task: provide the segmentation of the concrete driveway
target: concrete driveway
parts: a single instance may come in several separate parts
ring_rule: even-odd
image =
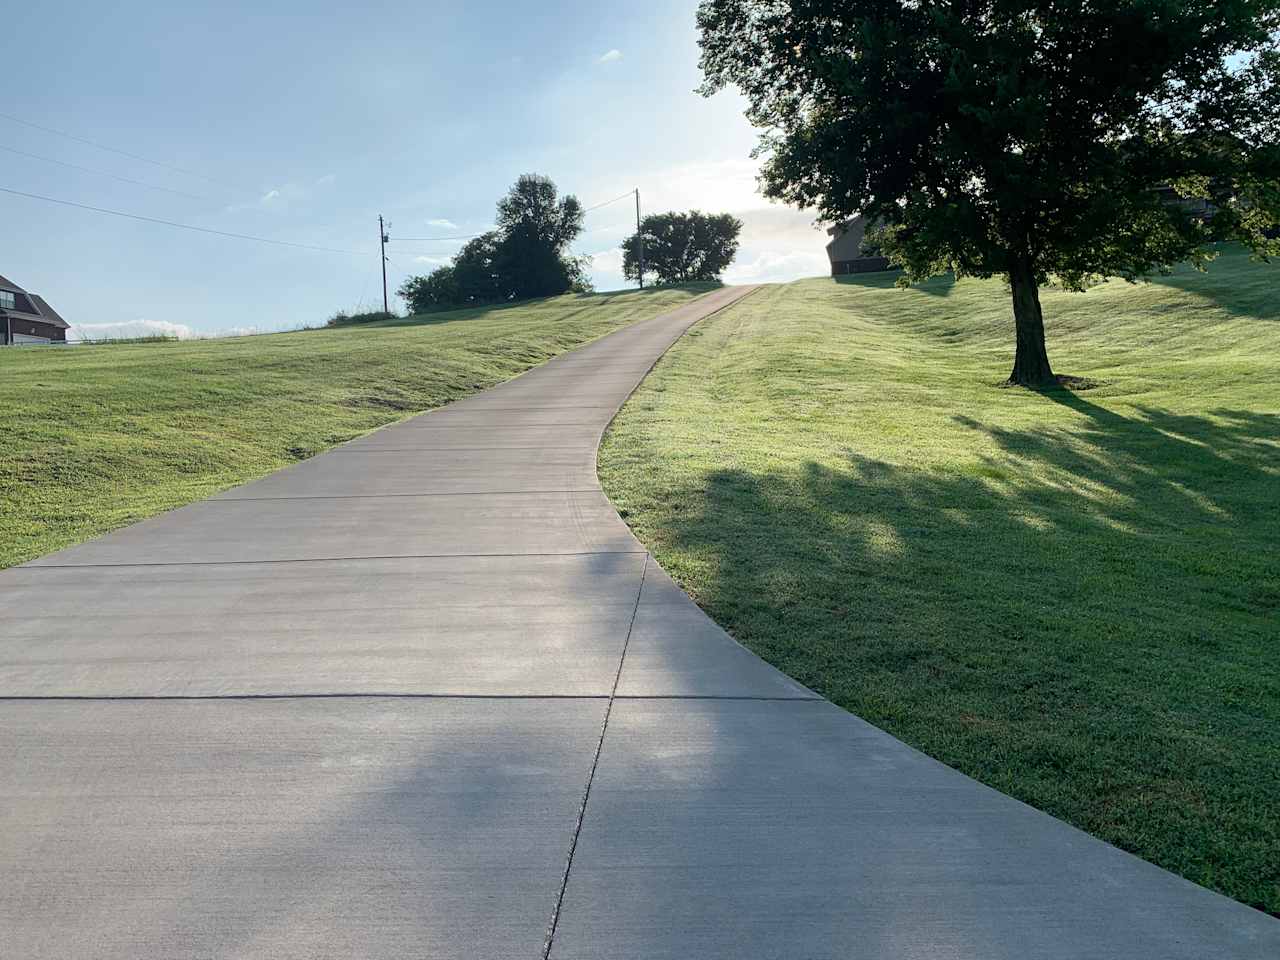
[[[256,482],[0,574],[0,955],[27,960],[81,958],[470,958],[818,960],[822,958],[1219,960],[1280,957],[1280,922],[1192,885],[961,776],[815,696],[732,642],[666,577],[614,512],[595,480],[595,449],[606,423],[660,354],[696,320],[750,292],[731,287],[597,341],[471,399],[388,428]]]

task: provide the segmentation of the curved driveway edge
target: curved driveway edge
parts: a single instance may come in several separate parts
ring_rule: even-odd
[[[255,482],[0,574],[0,952],[22,958],[509,958],[1018,958],[1268,958],[1280,956],[1280,922],[1175,877],[968,779],[820,699],[734,643],[664,575],[618,517],[595,480],[595,448],[614,413],[664,351],[696,321],[751,291],[726,287],[660,317],[629,326],[472,398],[387,428]]]

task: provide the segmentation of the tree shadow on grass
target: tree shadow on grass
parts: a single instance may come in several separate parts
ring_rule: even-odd
[[[841,275],[831,278],[838,284],[845,286],[858,286],[873,289],[893,289],[902,275],[900,269],[870,273]],[[953,291],[957,282],[954,275],[948,274],[912,284],[908,289],[932,296],[943,298],[949,297]]]
[[[1280,284],[1280,263],[1250,262],[1249,254],[1243,247],[1233,244],[1217,245],[1219,258],[1209,263],[1203,272],[1188,266],[1181,266],[1168,276],[1151,277],[1150,282],[1175,289],[1206,300],[1231,315],[1250,319],[1280,320],[1280,297],[1275,296]]]
[[[844,286],[855,286],[876,289],[890,289],[895,287],[897,279],[902,274],[898,269],[863,273],[837,275],[830,278],[837,284]]]
[[[902,270],[880,270],[875,273],[861,274],[843,274],[830,278],[843,287],[864,287],[886,291],[895,288],[899,279],[902,274]],[[948,274],[911,284],[909,288],[932,297],[950,297],[955,288],[956,277]]]
[[[791,471],[717,470],[700,489],[670,491],[662,534],[678,553],[672,568],[710,614],[746,644],[805,684],[949,764],[1167,868],[1273,913],[1280,912],[1280,633],[1280,510],[1280,416],[1234,409],[1194,417],[1148,408],[1123,417],[1068,391],[1049,391],[1045,398],[1075,410],[1083,419],[1060,429],[1013,430],[958,416],[954,423],[990,451],[949,468],[922,470],[848,454],[839,466],[812,462]]]

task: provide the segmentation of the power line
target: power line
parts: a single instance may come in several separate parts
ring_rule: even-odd
[[[28,127],[59,136],[103,150],[210,182],[228,188],[239,191],[246,188],[212,178],[200,173],[106,145],[72,134],[25,120],[0,112],[0,118]]]
[[[609,232],[618,232],[624,234],[628,231],[634,229],[628,224],[613,224],[583,231],[582,237]],[[434,240],[450,240],[471,239],[484,234],[478,234],[470,237],[411,238],[389,238],[388,242],[422,242]],[[397,249],[398,254],[418,256],[441,256],[441,250],[413,250]]]
[[[162,225],[211,235],[307,250],[358,256],[364,256],[365,252],[319,246],[225,231],[99,207],[68,200],[30,193],[0,186],[0,192],[15,196],[138,221]],[[465,236],[429,238],[396,238],[406,242],[424,242],[438,240],[451,240],[472,239],[484,234]],[[586,209],[584,213],[619,201],[633,195],[634,190],[620,196]],[[431,255],[424,251],[399,251],[408,255]],[[24,152],[0,146],[2,149],[20,154]],[[150,185],[117,177],[144,186]],[[77,168],[96,173],[87,168]],[[0,118],[7,115],[0,113]]]
[[[439,237],[420,237],[416,238],[402,237],[391,238],[388,242],[426,242],[467,240],[477,238],[485,234],[477,234],[461,236]]]
[[[584,209],[583,212],[584,214],[627,198],[631,197],[636,191],[630,190],[619,196],[614,198]]]
[[[229,232],[92,206],[71,201],[23,192],[0,186],[0,192],[22,197],[139,221],[164,225],[219,236],[322,252],[366,256],[368,252],[330,248]]]
[[[122,182],[198,200],[209,200],[210,198],[182,191],[151,184],[103,171],[93,169],[68,162],[27,152],[0,144],[0,149],[10,153],[110,178]]]
[[[582,235],[585,236],[596,234],[612,232],[622,232],[624,233],[633,229],[630,223],[616,223],[605,226],[597,227],[593,229],[584,231]]]
[[[393,238],[388,242],[436,242],[453,241],[474,239],[484,235],[484,233],[470,235],[435,237],[399,237]],[[585,214],[632,196],[634,189],[610,200],[605,201],[583,209],[581,213]]]

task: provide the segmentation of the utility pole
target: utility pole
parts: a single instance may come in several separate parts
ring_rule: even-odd
[[[643,290],[644,284],[644,272],[645,268],[644,243],[641,226],[640,190],[635,188],[636,213],[639,279],[639,288]]]
[[[384,306],[384,313],[389,313],[386,274],[386,266],[385,245],[389,238],[384,225],[383,216],[379,214],[380,253],[382,276],[382,283]]]

